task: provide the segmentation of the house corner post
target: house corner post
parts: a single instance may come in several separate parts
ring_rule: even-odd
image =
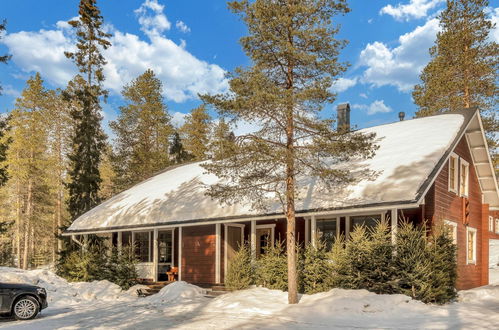
[[[256,260],[256,221],[252,219],[251,224],[250,243],[251,254],[252,260]]]
[[[490,253],[489,249],[490,247],[489,242],[489,238],[488,221],[490,212],[489,208],[489,204],[482,204],[482,222],[480,246],[481,250],[481,285],[489,285],[489,253]]]
[[[122,232],[120,231],[118,232],[117,233],[117,249],[120,254],[122,250]]]
[[[221,250],[221,224],[217,222],[216,227],[216,233],[215,250],[216,248],[215,257],[215,281],[217,284],[221,283],[221,263],[220,265],[221,259],[221,253],[220,248]]]
[[[315,215],[312,215],[311,218],[311,242],[313,247],[316,247],[316,241],[317,237],[316,228],[316,220]]]
[[[396,244],[396,239],[398,228],[398,209],[394,208],[395,209],[391,209],[391,214],[390,218],[391,224],[390,222],[391,230],[391,235],[392,243],[395,244]]]
[[[178,281],[181,281],[182,279],[182,227],[179,227],[179,231],[178,250]]]
[[[154,281],[157,282],[158,280],[158,252],[159,254],[158,245],[158,229],[154,229],[153,236],[153,257],[152,255],[153,261],[153,273]]]

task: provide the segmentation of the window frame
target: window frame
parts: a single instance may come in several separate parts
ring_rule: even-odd
[[[499,218],[495,218],[495,234],[499,234]]]
[[[456,154],[452,152],[449,158],[448,163],[448,191],[458,194],[459,188],[460,187],[459,182],[459,156]],[[455,187],[451,187],[451,174],[452,176],[451,169],[451,160],[454,160],[454,172],[453,176],[454,182]]]
[[[476,249],[477,247],[477,229],[472,227],[467,227],[466,234],[466,264],[472,264],[476,265],[476,261],[477,253]],[[469,256],[469,249],[470,241],[469,243],[470,232],[474,233],[473,234],[473,235],[472,250],[473,248],[472,254],[472,258],[470,261]]]
[[[459,185],[458,183],[459,189],[459,195],[462,197],[468,197],[469,195],[469,167],[469,162],[461,158],[459,160]],[[463,164],[465,167],[465,173],[464,188],[463,185],[463,177],[461,172],[462,170]]]
[[[457,237],[458,239],[457,230],[457,225],[459,225],[455,222],[450,220],[444,220],[444,226],[448,226],[452,227],[452,234],[453,244],[457,245]]]
[[[493,216],[489,216],[489,220],[488,227],[489,232],[494,232],[495,230],[494,231],[495,225],[495,221]]]

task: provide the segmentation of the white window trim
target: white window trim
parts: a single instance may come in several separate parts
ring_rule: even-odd
[[[158,257],[159,259],[159,245],[158,248],[158,254],[154,259],[158,260],[158,261],[158,265],[170,265],[172,268],[174,265],[175,247],[175,241],[174,228],[170,229],[166,229],[158,230],[158,238],[156,243],[159,244],[159,231],[163,232],[170,231],[172,236],[172,241],[171,252],[172,261],[168,263],[159,263]]]
[[[276,224],[263,224],[259,225],[256,225],[256,230],[259,229],[271,229],[271,246],[274,246],[275,242],[275,232]]]
[[[493,216],[489,216],[489,220],[488,227],[489,232],[494,232],[494,228],[495,224]]]
[[[459,156],[456,154],[452,152],[449,158],[448,163],[448,190],[453,193],[458,194],[459,188]],[[455,187],[453,188],[450,186],[451,182],[451,174],[450,165],[451,159],[454,159],[455,161],[454,179]]]
[[[448,220],[444,220],[444,224],[452,227],[452,232],[453,242],[456,246],[457,244],[457,223],[453,221]]]
[[[499,234],[499,218],[496,218],[495,221],[495,233],[498,234]]]
[[[471,227],[467,227],[466,234],[466,264],[476,264],[476,260],[477,250],[476,252],[477,244],[477,229]],[[473,232],[474,233],[473,250],[473,259],[471,260],[468,259],[469,251],[468,252],[469,244],[469,232]]]
[[[460,177],[459,184],[459,192],[460,196],[464,197],[468,197],[469,193],[469,180],[470,182],[469,175],[469,163],[465,160],[461,158],[459,160],[459,179]],[[466,181],[464,187],[464,192],[462,191],[461,190],[462,183],[461,182],[462,177],[461,175],[462,165],[465,165],[466,169]]]

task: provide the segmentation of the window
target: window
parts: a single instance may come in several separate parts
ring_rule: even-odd
[[[134,235],[135,254],[139,262],[151,262],[150,249],[151,240],[150,237],[150,232],[135,232]]]
[[[350,232],[354,230],[356,226],[360,226],[362,225],[368,228],[371,227],[375,227],[377,223],[381,221],[381,215],[369,215],[365,216],[356,216],[350,217],[351,227],[351,228]]]
[[[469,163],[462,159],[460,159],[460,196],[468,196],[469,176]]]
[[[334,218],[335,219],[318,219],[316,222],[317,237],[323,242],[325,243],[327,248],[330,249],[335,240],[338,235],[338,219]]]
[[[495,220],[495,233],[498,234],[499,234],[499,220],[497,217]]]
[[[457,194],[458,190],[458,156],[452,153],[449,159],[449,191],[453,192]]]
[[[457,244],[457,223],[452,221],[446,220],[444,220],[444,228],[447,230],[449,235],[452,239],[454,244]]]
[[[491,216],[489,216],[489,230],[490,232],[494,232],[494,218]]]
[[[159,231],[158,234],[158,262],[161,263],[171,263],[172,261],[172,249],[173,245],[172,238],[172,231]]]
[[[467,258],[467,264],[476,264],[476,240],[477,230],[474,228],[468,227],[467,230],[467,254],[466,252]]]

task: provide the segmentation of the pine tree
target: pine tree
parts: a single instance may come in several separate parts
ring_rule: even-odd
[[[285,291],[288,287],[287,256],[284,247],[284,243],[278,239],[274,246],[270,245],[264,248],[266,253],[261,254],[256,262],[255,277],[255,284],[274,290],[280,290]]]
[[[210,128],[210,124],[211,118],[207,112],[205,105],[202,105],[192,110],[190,114],[186,116],[184,125],[182,126],[180,130],[183,137],[184,145],[187,152],[193,155],[195,160],[205,160],[207,156],[209,142]]]
[[[7,154],[6,163],[8,167],[8,175],[11,179],[5,188],[9,193],[9,199],[5,201],[4,208],[9,210],[10,219],[15,219],[15,240],[14,244],[19,267],[27,269],[34,256],[39,253],[44,257],[51,253],[54,240],[54,236],[51,230],[52,219],[50,207],[53,195],[52,195],[48,178],[51,164],[48,155],[48,118],[47,103],[48,93],[43,86],[43,81],[38,73],[27,81],[27,86],[23,91],[21,97],[16,101],[15,108],[11,113],[9,122],[10,128],[5,137],[11,141]],[[35,246],[35,236],[37,241]]]
[[[71,147],[71,137],[74,127],[70,112],[71,104],[65,99],[61,90],[50,90],[47,96],[47,118],[49,123],[48,130],[48,144],[49,148],[48,152],[51,170],[48,172],[51,188],[55,197],[54,207],[53,228],[54,235],[58,238],[55,243],[52,255],[52,261],[55,262],[58,254],[63,248],[63,240],[60,238],[62,233],[62,227],[68,224],[69,215],[65,206],[68,194],[66,184],[69,164],[68,157]]]
[[[440,24],[442,31],[438,33],[435,45],[430,50],[431,59],[420,75],[421,83],[415,86],[413,97],[415,102],[419,109],[416,115],[421,117],[459,109],[477,107],[481,111],[490,149],[494,151],[497,147],[497,132],[499,128],[499,120],[496,109],[499,94],[497,86],[499,61],[499,45],[490,37],[495,25],[487,16],[488,0],[447,0],[447,7],[439,16]],[[497,163],[497,155],[494,155]]]
[[[230,92],[222,95],[202,96],[203,101],[214,106],[221,114],[230,118],[245,120],[259,124],[260,129],[255,132],[236,137],[236,147],[223,159],[204,165],[206,169],[221,178],[228,183],[211,186],[209,192],[211,196],[228,203],[246,200],[252,203],[254,208],[265,209],[269,198],[280,200],[287,220],[288,290],[289,303],[297,303],[297,283],[295,223],[295,200],[301,196],[297,193],[296,180],[301,177],[318,177],[321,185],[326,189],[353,179],[347,170],[332,170],[329,164],[354,157],[370,157],[373,152],[372,136],[367,136],[356,133],[343,134],[332,130],[332,120],[323,120],[318,116],[324,103],[334,101],[335,95],[331,93],[330,86],[347,67],[338,61],[339,52],[346,42],[334,38],[340,29],[332,21],[332,17],[349,11],[345,0],[298,1],[294,0],[258,0],[254,1],[242,0],[229,3],[230,10],[241,16],[248,29],[249,35],[240,39],[243,49],[252,62],[249,67],[236,69],[229,82]]]
[[[98,191],[101,181],[99,167],[102,152],[105,147],[105,142],[106,137],[101,128],[102,117],[100,113],[101,109],[99,102],[101,96],[106,97],[107,93],[101,85],[104,79],[103,68],[106,62],[101,52],[101,48],[106,49],[111,45],[108,39],[110,35],[103,32],[102,27],[103,20],[95,0],[80,0],[79,11],[79,19],[67,22],[76,29],[77,43],[77,49],[76,53],[66,52],[66,56],[74,61],[83,77],[76,78],[77,82],[73,98],[79,102],[81,108],[74,108],[71,114],[75,124],[75,130],[72,138],[73,149],[69,157],[71,164],[71,168],[69,172],[70,180],[68,185],[69,191],[69,196],[68,208],[73,220],[99,203]]]
[[[0,40],[2,35],[2,34],[6,29],[6,22],[5,20],[1,23],[0,24]],[[7,61],[12,57],[9,55],[3,55],[1,56],[0,57],[0,63],[7,63]],[[0,85],[0,96],[1,94],[2,88]]]
[[[162,82],[157,78],[152,70],[148,70],[131,82],[121,93],[128,104],[120,108],[120,114],[117,120],[110,123],[110,126],[116,135],[115,144],[116,151],[113,157],[113,166],[117,176],[116,188],[120,191],[148,178],[158,171],[167,167],[169,163],[168,149],[169,145],[169,139],[173,131],[167,109],[162,96]]]
[[[106,145],[102,160],[99,169],[102,178],[102,182],[100,187],[99,196],[99,200],[106,200],[112,197],[121,191],[115,185],[117,180],[115,171],[112,160],[113,156],[112,147],[111,145]]]
[[[184,149],[180,135],[178,132],[174,132],[172,142],[169,150],[171,161],[174,164],[181,164],[192,159],[193,156],[190,154]]]
[[[6,139],[4,139],[5,134],[7,133],[8,127],[7,118],[1,117],[0,118],[0,187],[4,186],[8,179],[7,173],[7,169],[5,163],[6,159],[6,155],[8,147],[10,141]]]
[[[231,131],[229,126],[226,122],[224,118],[220,118],[213,131],[213,135],[211,141],[209,145],[209,152],[213,159],[218,160],[225,158],[226,154],[231,152],[230,148],[234,147],[235,136],[233,132]]]

